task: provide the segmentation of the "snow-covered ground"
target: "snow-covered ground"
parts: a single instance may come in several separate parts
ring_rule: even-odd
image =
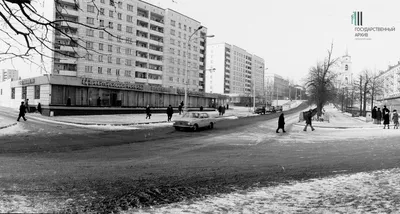
[[[219,195],[200,200],[187,201],[156,207],[146,209],[132,210],[121,213],[171,213],[175,214],[182,213],[288,213],[399,213],[400,191],[400,169],[396,169],[365,172],[348,175],[340,175],[328,178],[320,179],[314,179],[302,182],[293,182],[288,184],[271,187],[257,188],[251,190]]]

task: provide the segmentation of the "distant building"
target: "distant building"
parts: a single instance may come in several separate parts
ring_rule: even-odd
[[[245,50],[239,47],[225,43],[221,43],[217,44],[211,44],[207,46],[207,59],[206,84],[206,92],[213,93],[227,94],[252,97],[255,90],[256,96],[260,96],[263,94],[264,82],[263,78],[264,74],[265,63],[264,59],[253,54],[249,53]]]
[[[8,80],[15,81],[13,80],[18,80],[19,78],[18,74],[18,70],[12,69],[1,69],[0,72],[0,82],[2,82]]]
[[[383,94],[376,99],[383,100],[396,99],[400,99],[400,60],[397,65],[391,66],[385,71],[380,73],[379,76],[376,77],[378,81],[378,85],[379,84],[383,86]]]
[[[281,76],[277,74],[271,73],[266,73],[265,76],[265,81],[264,79],[265,84],[266,98],[268,103],[272,103],[273,100],[282,100],[289,99],[289,81],[285,79]]]
[[[346,88],[351,88],[353,84],[353,78],[352,65],[351,56],[347,55],[349,54],[347,52],[345,55],[341,57],[339,63],[340,63],[340,67],[338,73],[338,77],[336,81],[336,88],[343,88],[348,87]]]

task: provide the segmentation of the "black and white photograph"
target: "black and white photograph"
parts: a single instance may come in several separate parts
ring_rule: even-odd
[[[47,213],[194,214],[311,213],[400,213],[400,135],[399,126],[400,96],[400,0],[342,0],[118,0],[0,0],[0,213]]]

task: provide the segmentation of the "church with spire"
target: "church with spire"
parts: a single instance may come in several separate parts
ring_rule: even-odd
[[[340,58],[339,61],[340,64],[338,72],[337,84],[337,88],[341,88],[346,87],[350,88],[353,83],[352,63],[351,57],[348,53],[348,51],[347,49],[345,55]]]

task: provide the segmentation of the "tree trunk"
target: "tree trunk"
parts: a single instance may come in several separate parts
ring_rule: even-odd
[[[374,89],[375,85],[374,83],[372,87],[371,100],[371,111],[373,109],[374,103],[374,94],[375,90]]]
[[[367,81],[366,84],[364,86],[364,96],[363,100],[364,98],[363,103],[363,115],[361,116],[366,116],[366,105],[367,99],[366,101],[367,93]]]

